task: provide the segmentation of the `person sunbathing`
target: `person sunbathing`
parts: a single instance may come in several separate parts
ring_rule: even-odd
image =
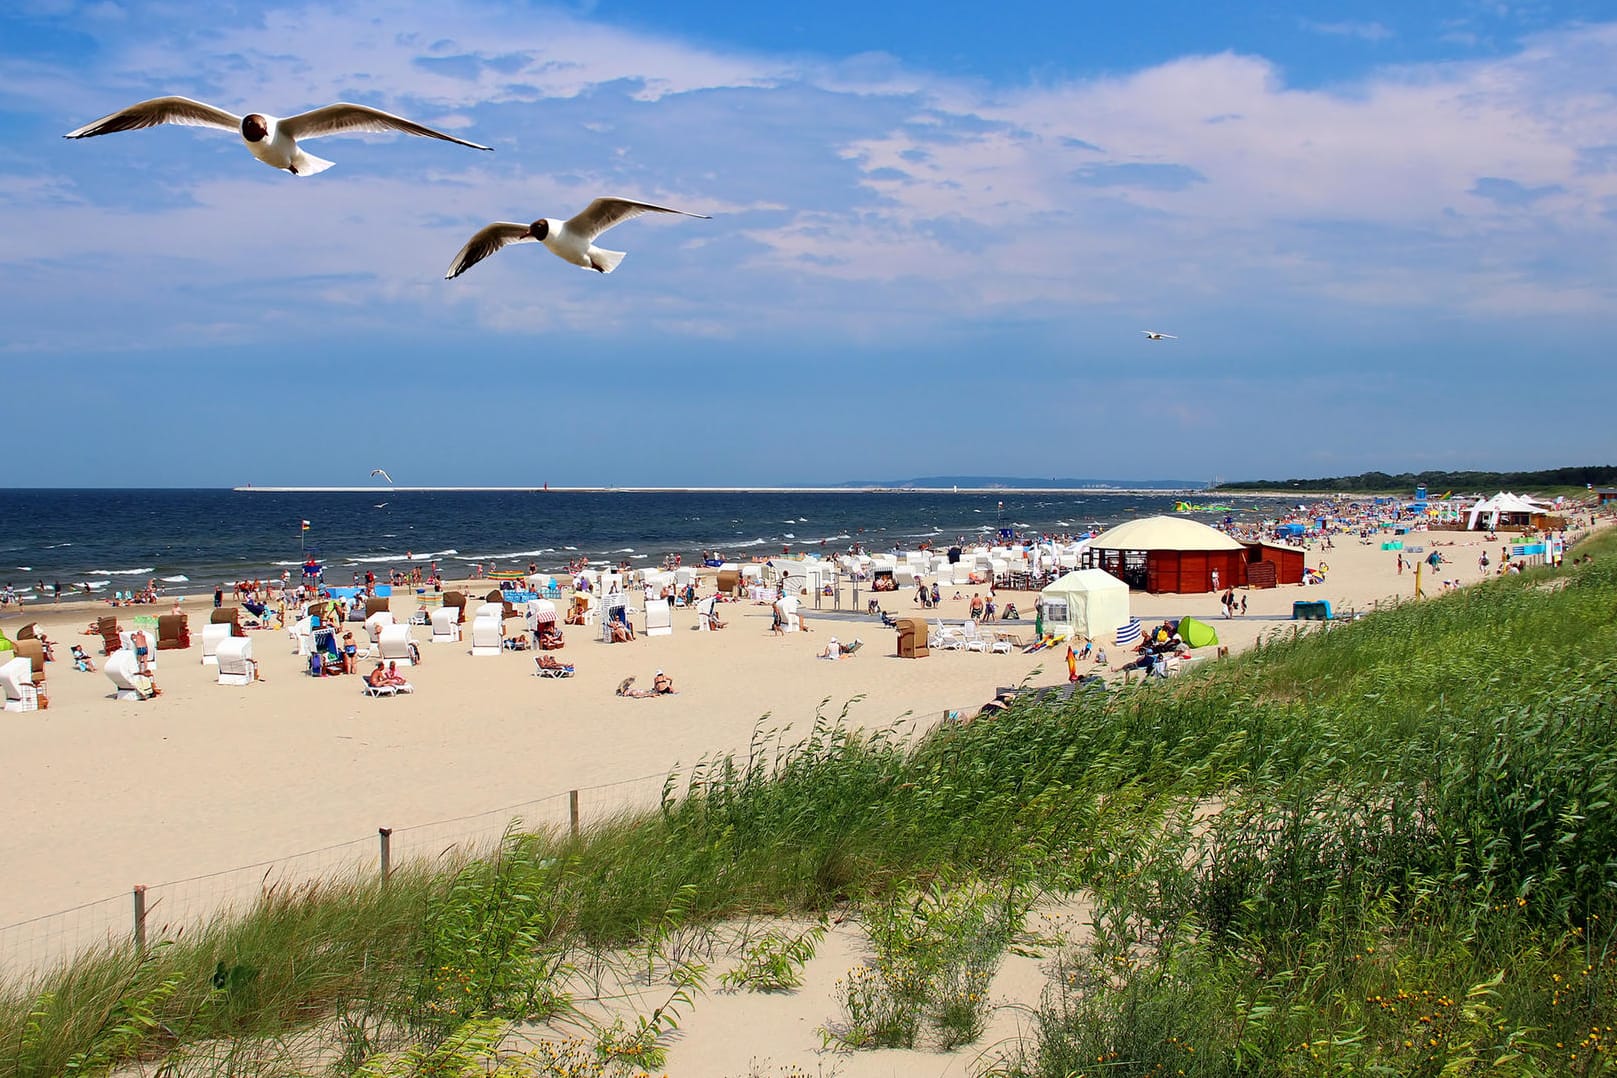
[[[660,668],[654,676],[653,689],[653,695],[667,695],[675,693],[674,684],[672,678],[667,676]]]
[[[387,686],[389,684],[385,667],[382,662],[377,662],[374,668],[366,677],[367,683],[373,687],[380,688]]]
[[[76,669],[80,671],[94,672],[96,668],[91,658],[80,645],[74,644],[71,648],[72,658]]]
[[[573,673],[575,668],[573,664],[562,664],[549,655],[541,655],[535,658],[537,667],[542,670],[564,672],[568,674]]]
[[[405,692],[413,692],[413,685],[398,673],[396,662],[389,661],[384,683]]]
[[[617,688],[615,694],[620,697],[631,698],[645,698],[656,695],[653,691],[643,690],[637,690],[633,688],[635,678],[631,676],[624,679]]]
[[[626,621],[614,621],[611,628],[611,634],[612,642],[629,642],[635,639],[632,627]]]

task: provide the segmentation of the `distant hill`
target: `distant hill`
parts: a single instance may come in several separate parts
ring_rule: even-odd
[[[1357,492],[1411,492],[1423,484],[1434,497],[1446,490],[1474,493],[1510,489],[1556,487],[1609,486],[1617,484],[1617,466],[1584,466],[1535,471],[1507,472],[1468,471],[1432,471],[1392,474],[1374,471],[1353,476],[1276,480],[1247,480],[1218,483],[1213,489],[1221,491],[1276,491],[1293,490]]]
[[[1206,481],[1175,479],[1129,480],[1082,478],[1039,478],[996,476],[930,476],[904,479],[854,480],[835,485],[846,487],[871,487],[927,489],[949,489],[957,486],[970,488],[1051,489],[1092,488],[1186,490],[1201,490],[1207,487]]]

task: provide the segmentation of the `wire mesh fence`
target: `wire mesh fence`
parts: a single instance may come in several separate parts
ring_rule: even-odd
[[[65,962],[77,954],[94,947],[137,943],[147,947],[185,936],[211,920],[243,912],[264,897],[324,883],[361,878],[419,862],[441,860],[450,855],[471,856],[493,848],[509,829],[574,833],[619,814],[657,807],[665,776],[658,774],[579,790],[465,816],[400,828],[379,828],[377,834],[268,861],[156,884],[133,884],[129,892],[0,927],[0,978],[23,979]]]
[[[126,944],[149,946],[181,937],[214,919],[244,912],[264,897],[325,883],[373,876],[409,865],[475,855],[494,848],[509,830],[575,834],[615,819],[655,810],[661,803],[669,776],[661,773],[585,788],[470,815],[400,828],[379,828],[377,834],[276,859],[157,884],[132,886],[129,892],[0,927],[0,978],[20,980],[36,976],[93,947]],[[947,711],[915,723],[916,730],[958,717],[959,711]],[[674,797],[684,791],[682,781],[672,787]]]

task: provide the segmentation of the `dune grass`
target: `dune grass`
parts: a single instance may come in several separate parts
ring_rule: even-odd
[[[1194,676],[940,728],[921,738],[850,730],[832,715],[803,736],[760,730],[748,755],[711,759],[670,778],[661,812],[611,822],[582,837],[514,833],[489,856],[267,895],[257,907],[138,956],[127,949],[93,953],[33,983],[0,986],[0,1076],[104,1072],[124,1059],[167,1060],[174,1073],[350,1073],[385,1051],[440,1049],[482,1022],[569,1015],[581,969],[723,918],[881,907],[892,896],[966,874],[1032,892],[1088,893],[1097,911],[1094,939],[1056,949],[1035,1043],[998,1059],[1000,1074],[1184,1074],[1461,1073],[1487,1064],[1512,1073],[1601,1073],[1617,997],[1617,815],[1610,810],[1617,773],[1617,541],[1593,540],[1593,565],[1523,574],[1303,635],[1286,634]],[[655,1042],[673,1010],[617,1037]],[[647,965],[670,965],[666,946]]]

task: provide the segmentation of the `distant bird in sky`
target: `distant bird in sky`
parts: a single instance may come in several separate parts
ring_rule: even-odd
[[[1176,336],[1155,331],[1145,330],[1140,331],[1150,340],[1157,341],[1178,339]]]
[[[389,503],[383,502],[385,503],[379,503],[372,506],[377,509],[385,508]]]
[[[456,255],[444,278],[453,279],[506,245],[529,241],[542,242],[550,251],[569,263],[605,274],[611,272],[625,256],[625,252],[606,250],[594,246],[593,242],[598,236],[621,222],[649,213],[663,213],[710,219],[704,215],[621,198],[605,197],[595,199],[580,213],[565,221],[543,218],[526,225],[512,222],[495,222],[477,231]]]
[[[387,470],[378,468],[371,471],[369,476],[374,477],[381,476],[389,485],[393,485],[393,481]]]
[[[334,104],[282,119],[257,112],[241,117],[207,104],[179,96],[166,96],[137,103],[68,133],[65,138],[76,139],[167,124],[208,127],[239,132],[250,152],[260,161],[298,176],[313,175],[332,167],[333,162],[304,153],[296,140],[355,132],[400,132],[444,140],[479,150],[492,148],[466,141],[411,121],[367,106],[345,103]]]

